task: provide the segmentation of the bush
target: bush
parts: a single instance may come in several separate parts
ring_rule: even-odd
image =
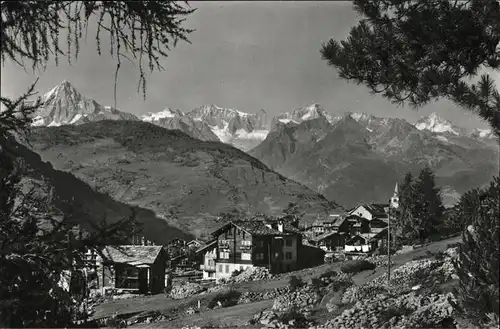
[[[316,289],[319,289],[324,286],[323,281],[321,279],[317,278],[312,278],[310,284],[310,285]]]
[[[294,327],[299,328],[303,328],[307,327],[307,321],[306,317],[295,308],[291,308],[291,309],[279,315],[277,319],[279,322],[287,324],[290,320],[295,320],[295,324]]]
[[[341,266],[341,271],[345,273],[356,273],[361,272],[367,270],[372,270],[376,268],[376,265],[366,260],[351,260],[353,261],[348,261]]]
[[[288,283],[289,286],[292,291],[297,289],[298,288],[302,287],[304,284],[303,280],[301,278],[294,275],[290,276]]]
[[[337,276],[337,272],[335,270],[332,270],[328,271],[324,273],[322,273],[319,277],[320,279],[325,278],[329,278],[335,276]]]
[[[228,290],[230,291],[223,292],[218,294],[212,298],[209,302],[207,306],[209,309],[213,309],[215,307],[220,303],[222,307],[227,307],[236,305],[241,295],[241,293],[235,290]]]
[[[243,272],[243,270],[241,269],[239,270],[234,270],[231,275],[232,278],[237,276]]]

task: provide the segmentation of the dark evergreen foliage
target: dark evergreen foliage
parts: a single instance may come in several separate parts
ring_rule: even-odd
[[[411,173],[407,173],[403,181],[400,185],[400,207],[395,225],[397,234],[401,242],[406,244],[421,243],[437,235],[445,233],[444,226],[444,209],[441,198],[440,189],[436,186],[433,171],[427,167],[423,169],[415,180]]]
[[[379,0],[354,0],[354,8],[363,17],[359,24],[351,29],[348,39],[340,42],[332,39],[322,46],[321,53],[324,60],[337,69],[341,78],[367,85],[373,93],[379,94],[397,104],[409,103],[412,107],[417,108],[439,98],[446,98],[475,113],[490,124],[497,136],[500,136],[500,90],[488,74],[482,74],[478,82],[470,83],[466,79],[479,75],[479,69],[486,68],[496,70],[500,69],[500,3],[496,0],[444,1]]]
[[[466,223],[467,227],[463,233],[463,242],[459,248],[459,259],[453,263],[459,277],[459,286],[456,292],[460,299],[461,305],[468,316],[479,321],[488,321],[492,314],[498,320],[499,312],[499,275],[500,231],[499,227],[500,213],[500,179],[496,176],[488,188],[481,190],[476,190],[466,196],[471,218]]]

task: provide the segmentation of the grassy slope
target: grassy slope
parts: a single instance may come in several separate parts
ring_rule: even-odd
[[[88,222],[96,223],[104,219],[112,222],[128,217],[132,212],[131,207],[108,196],[94,191],[88,185],[71,174],[54,169],[51,164],[43,161],[39,155],[28,148],[12,140],[8,141],[2,139],[1,144],[4,152],[1,156],[8,156],[23,162],[22,167],[24,171],[23,178],[25,182],[31,180],[41,183],[51,189],[53,194],[52,201],[57,208],[70,217],[75,223],[79,223],[88,228]],[[158,243],[166,243],[175,237],[190,238],[191,236],[180,230],[169,225],[163,220],[157,217],[152,211],[137,207],[136,219],[144,225],[144,235],[149,239]]]
[[[41,154],[43,159],[52,162],[55,168],[70,172],[99,191],[109,195],[118,201],[150,209],[173,225],[189,232],[204,235],[220,224],[213,222],[218,214],[236,209],[243,211],[261,212],[278,215],[293,200],[308,214],[305,220],[313,221],[318,214],[323,214],[334,208],[334,204],[311,190],[272,171],[259,161],[243,152],[228,145],[216,142],[204,142],[194,139],[179,131],[171,131],[143,122],[121,121],[102,121],[78,126],[66,126],[34,129],[31,138],[34,149]]]

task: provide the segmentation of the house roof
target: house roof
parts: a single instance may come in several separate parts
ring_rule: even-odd
[[[252,220],[248,220],[246,221],[231,221],[212,233],[213,235],[217,235],[224,231],[229,227],[233,225],[253,235],[270,235],[275,236],[296,234],[300,233],[300,231],[288,223],[284,223],[283,228],[285,232],[281,232],[276,229],[269,227],[264,221]]]
[[[336,218],[334,224],[333,222],[333,226],[335,226],[339,227],[343,224],[346,219],[346,217],[345,216],[341,216],[343,217]]]
[[[368,204],[363,206],[369,211],[373,214],[385,214],[385,208],[389,207],[389,204]]]
[[[143,264],[152,264],[155,262],[163,248],[162,246],[153,246],[131,245],[123,245],[119,246],[106,246],[102,251],[102,256],[106,261],[110,261],[116,263],[124,263],[135,266]]]
[[[371,204],[361,204],[349,210],[349,213],[353,212],[356,209],[361,206],[363,207],[373,215],[378,217],[380,216],[385,217],[386,213],[385,208],[389,207],[389,204],[381,204],[373,203]]]
[[[316,241],[320,241],[334,235],[344,235],[344,233],[342,232],[329,232],[322,234],[311,238],[311,240]]]
[[[208,242],[208,243],[196,250],[196,253],[199,253],[212,247],[216,245],[217,241],[216,239],[214,240]]]
[[[188,245],[192,244],[196,244],[200,245],[203,244],[199,241],[197,240],[192,240],[186,243]]]
[[[372,233],[377,234],[379,234],[381,232],[386,231],[386,228],[371,228]]]

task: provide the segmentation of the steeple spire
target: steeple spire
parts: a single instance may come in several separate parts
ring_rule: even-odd
[[[398,208],[399,206],[399,195],[398,184],[396,181],[395,190],[394,188],[394,193],[391,199],[390,206],[392,208]]]

